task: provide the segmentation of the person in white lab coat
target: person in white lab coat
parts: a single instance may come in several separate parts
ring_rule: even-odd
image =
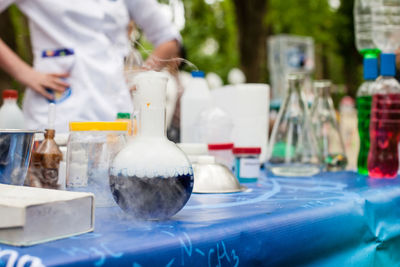
[[[165,59],[176,57],[179,52],[179,43],[181,39],[178,31],[162,12],[156,0],[70,0],[66,1],[52,0],[0,0],[0,12],[13,3],[28,17],[34,58],[33,68],[26,64],[0,39],[0,67],[16,79],[27,86],[23,102],[23,109],[26,121],[26,128],[33,129],[45,129],[47,122],[48,102],[56,102],[57,112],[56,131],[61,132],[68,132],[68,121],[114,121],[117,112],[131,112],[132,108],[131,98],[123,74],[123,60],[128,51],[129,45],[127,30],[128,25],[131,18],[143,30],[146,36],[153,44],[155,48],[152,55],[158,58]]]

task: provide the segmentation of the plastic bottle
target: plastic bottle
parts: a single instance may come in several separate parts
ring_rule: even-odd
[[[356,0],[354,6],[354,21],[356,42],[356,46],[359,52],[363,55],[368,54],[372,51],[377,50],[372,37],[372,8],[373,0]]]
[[[357,169],[359,174],[364,175],[368,175],[368,168],[367,166],[369,149],[370,145],[370,137],[369,132],[372,98],[372,91],[375,84],[375,80],[378,76],[378,62],[376,54],[369,54],[369,56],[364,58],[363,67],[364,65],[364,82],[359,88],[357,92],[356,104],[357,108],[358,121],[359,145],[359,149],[357,161]]]
[[[370,123],[370,146],[367,163],[369,176],[373,178],[393,178],[397,176],[399,166],[398,151],[398,145],[400,130],[400,120],[383,119],[381,115],[385,113],[390,114],[394,114],[400,110],[396,105],[400,103],[400,84],[394,79],[395,71],[395,56],[391,54],[381,54],[381,75],[377,80],[372,89],[373,93],[372,99],[371,118],[375,118]]]
[[[116,121],[123,121],[128,123],[128,135],[136,135],[137,131],[137,128],[136,119],[133,120],[133,124],[132,122],[131,115],[130,113],[117,113],[117,117]]]
[[[373,88],[373,92],[371,117],[380,118],[383,113],[392,114],[398,112],[392,107],[393,102],[400,98],[400,85],[394,77],[396,73],[396,61],[395,50],[399,47],[400,39],[400,1],[383,1],[374,3],[372,10],[372,34],[375,45],[382,51],[381,58],[381,75],[377,80]],[[370,125],[370,148],[368,158],[368,173],[371,178],[393,178],[397,176],[399,164],[398,155],[398,148],[400,120],[374,119]],[[383,108],[376,109],[379,105],[383,105]]]
[[[59,180],[59,164],[63,157],[62,153],[54,140],[55,132],[54,128],[55,114],[55,104],[49,104],[49,120],[48,127],[45,131],[45,138],[39,146],[37,150],[32,153],[31,166],[29,171],[30,175],[30,186],[45,188],[55,189],[59,189],[58,178]]]
[[[211,106],[211,94],[206,81],[204,77],[204,72],[200,71],[193,71],[192,74],[192,79],[185,89],[184,93],[181,99],[181,138],[181,143],[191,143],[198,142],[196,139],[196,120],[201,112]]]
[[[18,92],[15,90],[8,89],[3,91],[3,104],[0,109],[0,129],[25,129],[24,117],[21,109],[17,106]]]

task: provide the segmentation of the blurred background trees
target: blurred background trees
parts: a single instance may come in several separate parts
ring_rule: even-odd
[[[354,96],[362,77],[361,68],[361,58],[356,51],[354,43],[353,20],[353,0],[313,0],[309,1],[285,0],[174,0],[184,6],[184,19],[181,33],[187,54],[187,59],[201,69],[207,72],[216,72],[226,81],[229,70],[234,67],[240,67],[246,75],[248,82],[268,82],[267,51],[266,39],[273,34],[287,33],[313,37],[315,41],[316,58],[316,70],[313,77],[319,79],[323,78],[332,80],[334,84],[342,85],[347,94]],[[14,5],[0,15],[0,38],[4,39],[26,62],[31,62],[32,58],[29,45],[29,34],[26,20]],[[22,90],[21,86],[0,70],[0,88],[12,87]],[[142,38],[145,48],[151,48]],[[164,3],[171,3],[171,0],[159,0]]]

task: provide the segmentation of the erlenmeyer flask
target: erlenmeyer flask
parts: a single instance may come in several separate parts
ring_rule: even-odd
[[[321,157],[321,162],[324,164],[327,171],[333,171],[344,170],[347,163],[347,159],[345,153],[343,141],[339,131],[339,128],[332,99],[330,95],[331,82],[327,80],[314,81],[315,99],[311,109],[310,116],[311,124],[316,138],[317,144]]]
[[[316,141],[310,126],[307,107],[304,100],[302,90],[304,79],[302,75],[298,74],[290,74],[288,77],[288,91],[279,111],[278,116],[273,128],[268,151],[268,158],[267,167],[274,175],[281,176],[311,176],[320,172],[321,168],[319,152],[316,146]]]

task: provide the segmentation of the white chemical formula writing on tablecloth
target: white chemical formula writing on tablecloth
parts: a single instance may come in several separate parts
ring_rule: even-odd
[[[7,249],[1,250],[0,248],[0,265],[7,267],[45,267],[40,258],[29,255],[24,255],[20,256],[18,252],[14,250]]]

